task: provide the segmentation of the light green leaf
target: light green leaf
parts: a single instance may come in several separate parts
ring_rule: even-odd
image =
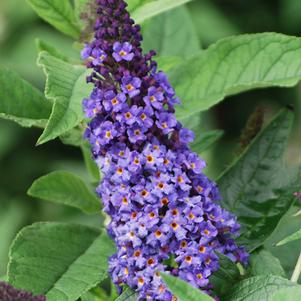
[[[81,297],[80,301],[106,301],[110,300],[110,297],[108,295],[108,294],[104,288],[100,287],[96,287],[94,288],[82,296]]]
[[[296,286],[298,287],[294,287],[283,289],[275,293],[271,299],[268,300],[273,301],[294,301],[301,300],[301,286]]]
[[[158,64],[159,71],[160,70],[165,70],[163,71],[169,74],[179,65],[184,61],[181,57],[173,56],[158,56],[160,57],[156,57],[156,61]]]
[[[78,38],[80,34],[80,29],[77,25],[73,9],[69,0],[26,0],[29,4],[38,15],[57,29],[66,34],[74,38]]]
[[[288,169],[283,164],[282,157],[285,150],[292,126],[293,120],[293,113],[289,109],[285,109],[278,114],[264,130],[260,133],[237,159],[223,174],[218,182],[223,200],[222,201],[223,206],[237,215],[239,221],[242,226],[240,242],[252,251],[261,245],[273,231],[281,218],[289,208],[294,201],[293,192],[298,190],[301,185],[301,172],[300,168]]]
[[[273,275],[285,277],[285,272],[278,258],[277,258],[268,251],[264,249],[254,252],[250,257],[250,265],[251,273],[253,276],[264,275]]]
[[[193,151],[199,154],[205,151],[209,148],[223,136],[224,132],[221,130],[212,130],[199,134],[201,135],[196,136],[195,140],[194,141],[190,146]]]
[[[277,247],[278,246],[284,245],[293,241],[300,240],[301,238],[301,229],[297,231],[296,232],[289,236],[277,243]]]
[[[146,20],[162,13],[177,7],[186,3],[190,2],[192,0],[159,0],[155,1],[146,1],[146,3],[138,7],[132,12],[131,16],[137,23],[141,23]]]
[[[299,216],[293,216],[296,211],[297,207],[292,206],[287,212],[281,219],[277,226],[274,230],[270,237],[266,240],[263,247],[267,249],[280,260],[282,265],[285,269],[286,275],[292,275],[294,269],[300,253],[300,241],[295,241],[288,244],[276,247],[276,243],[282,240],[286,237],[295,232],[301,229],[301,220]]]
[[[145,5],[147,3],[152,2],[157,0],[126,0],[126,1],[128,5],[127,10],[131,13],[135,10],[140,6]]]
[[[114,301],[136,301],[137,297],[135,293],[132,289],[128,288]]]
[[[14,72],[8,69],[0,67],[0,117],[6,119],[14,121],[23,126],[27,127],[36,126],[40,127],[46,124],[46,122],[51,112],[51,103],[46,100],[41,92],[25,81]]]
[[[191,58],[171,74],[171,81],[174,85],[179,96],[183,101],[183,106],[178,108],[178,116],[182,118],[188,117],[198,111],[203,111],[208,109],[219,102],[227,96],[252,89],[277,86],[282,87],[291,87],[297,84],[301,77],[301,38],[294,37],[273,33],[264,33],[260,34],[250,34],[226,38],[218,42],[199,54]]]
[[[143,47],[146,52],[154,48],[159,56],[171,56],[188,57],[199,52],[200,50],[200,43],[198,37],[187,8],[183,6],[172,10],[151,19],[144,23],[142,28],[143,30]]]
[[[107,262],[108,258],[114,251],[113,243],[105,233],[101,233],[96,229],[81,225],[57,223],[37,223],[23,229],[18,235],[11,246],[8,270],[9,282],[16,287],[26,290],[31,291],[35,294],[46,294],[47,301],[75,301],[82,295],[89,290],[94,287],[107,277]]]
[[[100,200],[86,185],[79,177],[71,173],[63,171],[55,171],[40,178],[34,181],[34,182],[28,191],[28,194],[33,197],[39,198],[43,200],[49,201],[77,208],[88,214],[99,213],[101,209]]]
[[[0,281],[8,282],[6,281],[8,281],[7,276],[8,275],[4,275],[0,276]]]
[[[294,287],[296,285],[288,280],[277,276],[269,275],[253,277],[244,280],[235,285],[222,300],[225,301],[268,301],[271,295],[279,290],[283,288]]]
[[[50,55],[66,62],[69,62],[69,58],[54,47],[46,42],[42,40],[38,39],[36,39],[36,45],[39,52],[45,51],[49,53]]]
[[[209,296],[201,291],[201,290],[195,288],[186,282],[176,277],[165,274],[161,274],[162,277],[169,289],[176,297],[180,299],[180,301],[214,301],[214,299]]]
[[[91,72],[82,66],[72,65],[62,61],[52,56],[46,52],[41,52],[38,60],[38,64],[43,67],[47,78],[45,92],[46,97],[54,101],[54,104],[50,118],[43,133],[36,144],[42,144],[51,140],[67,132],[79,124],[84,119],[82,108],[82,100],[90,95],[91,90],[91,86],[86,83],[86,76]]]

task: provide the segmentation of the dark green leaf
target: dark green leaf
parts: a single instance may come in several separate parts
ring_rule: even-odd
[[[161,275],[167,285],[169,289],[176,297],[180,299],[180,301],[212,301],[215,300],[200,290],[193,287],[191,285],[177,277],[172,276],[165,274]]]
[[[267,276],[262,276],[252,277],[242,281],[235,285],[222,300],[225,301],[266,301],[270,300],[270,296],[274,293],[283,288],[291,287],[295,287],[295,284],[286,279],[280,277],[269,275],[265,275]]]
[[[51,112],[51,103],[46,100],[41,92],[19,77],[16,73],[5,68],[0,67],[0,117],[14,121],[21,125],[26,127],[37,126],[39,127],[45,125],[48,118]]]
[[[279,260],[279,259],[274,256],[268,251],[264,249],[254,252],[250,257],[250,269],[251,275],[255,276],[262,275],[273,275],[285,277],[285,272]]]
[[[83,294],[95,286],[107,277],[107,262],[108,258],[114,251],[114,247],[112,242],[105,233],[101,233],[97,230],[83,225],[54,223],[37,223],[23,229],[16,238],[11,247],[10,256],[10,261],[8,269],[9,282],[16,287],[31,291],[36,294],[46,294],[48,301],[75,301]]]
[[[38,15],[57,29],[66,34],[74,38],[78,38],[80,34],[80,30],[76,22],[73,9],[69,0],[27,0],[27,1]]]
[[[282,87],[291,87],[297,84],[301,77],[301,38],[292,37],[274,33],[265,33],[261,34],[254,34],[231,37],[221,40],[204,51],[185,62],[172,74],[171,81],[174,85],[179,96],[183,101],[183,106],[178,109],[178,117],[185,118],[197,112],[206,110],[219,102],[227,96],[252,89],[277,86]]]
[[[177,7],[191,1],[192,0],[168,0],[160,1],[162,0],[158,0],[154,1],[143,1],[141,6],[136,7],[138,8],[134,10],[131,15],[134,20],[138,23],[140,23],[148,19],[167,11]]]
[[[46,52],[42,52],[39,57],[38,63],[43,67],[47,77],[45,92],[46,97],[49,99],[54,100],[54,104],[51,115],[44,131],[38,141],[38,144],[42,144],[51,140],[69,131],[80,123],[83,119],[82,102],[83,98],[88,97],[91,91],[91,86],[86,83],[86,77],[90,71],[88,71],[82,66],[71,65],[52,56]]]
[[[88,214],[99,213],[101,208],[100,200],[86,185],[79,177],[71,173],[63,171],[55,171],[36,180],[34,182],[30,188],[29,187],[28,193],[30,196],[53,202],[70,206],[77,208]]]
[[[200,45],[198,37],[190,17],[188,10],[183,6],[170,11],[151,19],[143,24],[143,47],[146,52],[154,48],[159,56],[171,56],[188,57],[200,51]]]
[[[300,185],[301,174],[300,169],[288,169],[283,166],[282,158],[292,126],[293,118],[293,113],[287,109],[280,112],[272,122],[259,134],[242,154],[223,174],[218,182],[223,199],[222,203],[224,207],[235,213],[243,227],[241,242],[251,250],[256,248],[261,245],[272,232],[278,223],[280,219],[294,201],[293,193]]]
[[[136,301],[137,298],[135,293],[132,289],[128,288],[114,301]]]

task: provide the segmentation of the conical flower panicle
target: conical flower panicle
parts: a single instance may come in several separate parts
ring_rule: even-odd
[[[195,135],[176,120],[174,107],[179,101],[165,74],[157,69],[157,64],[152,59],[154,52],[142,55],[140,27],[131,20],[124,0],[97,0],[98,8],[98,16],[95,26],[95,35],[93,41],[85,46],[82,56],[88,68],[95,69],[87,80],[94,83],[94,89],[90,97],[83,102],[86,116],[92,119],[84,135],[91,143],[93,155],[104,176],[97,190],[104,204],[104,211],[112,218],[107,230],[117,244],[117,253],[110,258],[110,273],[115,284],[121,288],[124,283],[138,292],[138,300],[177,300],[167,289],[160,276],[160,272],[170,273],[209,293],[212,288],[208,278],[219,268],[217,252],[223,253],[235,262],[246,263],[248,256],[244,249],[237,246],[233,238],[238,234],[239,227],[234,216],[220,207],[218,203],[220,197],[217,186],[202,173],[206,163],[190,150],[188,144],[193,141]],[[165,263],[172,259],[172,267]]]

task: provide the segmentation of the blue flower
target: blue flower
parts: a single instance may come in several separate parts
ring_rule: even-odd
[[[132,51],[133,47],[132,46],[129,42],[119,43],[121,42],[115,42],[113,46],[113,49],[114,51],[112,55],[116,61],[117,62],[119,62],[123,60],[127,61],[131,61],[133,59],[134,55],[134,54]]]
[[[155,86],[154,88],[153,86],[148,88],[148,94],[143,99],[146,105],[148,105],[154,107],[154,108],[159,110],[162,109],[163,105],[164,96],[162,91],[159,91]]]
[[[141,80],[137,77],[128,76],[124,76],[122,79],[122,83],[121,87],[123,91],[123,92],[128,94],[130,98],[132,98],[140,94],[140,89],[139,89],[141,85]]]

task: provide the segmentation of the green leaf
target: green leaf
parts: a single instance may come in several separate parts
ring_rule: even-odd
[[[183,63],[184,60],[180,57],[174,56],[160,56],[156,58],[157,64],[158,62],[158,68],[161,70],[165,70],[163,71],[170,74],[175,68],[176,67],[182,63]]]
[[[23,229],[18,235],[11,246],[8,270],[9,282],[16,287],[26,290],[31,291],[35,294],[46,294],[47,301],[75,301],[83,294],[98,284],[107,277],[107,262],[108,258],[114,251],[113,243],[105,233],[101,233],[96,229],[81,225],[57,223],[37,223]]]
[[[193,1],[189,6],[190,11],[192,19],[198,32],[199,36],[201,40],[204,45],[208,45],[212,44],[218,40],[227,37],[237,35],[240,33],[235,21],[234,18],[230,18],[227,12],[219,4],[214,2],[210,0],[204,0],[200,1]]]
[[[220,268],[214,273],[214,275],[223,280],[228,282],[229,283],[236,282],[237,280],[240,276],[240,272],[238,268],[235,263],[231,261],[228,257],[220,253],[218,253],[219,261]]]
[[[289,236],[277,243],[277,247],[278,246],[284,245],[293,241],[300,240],[301,238],[301,229],[297,231],[296,232]]]
[[[268,301],[271,295],[279,290],[283,288],[292,287],[296,286],[295,284],[286,279],[276,276],[270,275],[261,276],[253,277],[246,279],[240,282],[232,288],[229,292],[222,300],[225,301]]]
[[[100,180],[100,172],[99,168],[96,163],[92,157],[91,148],[89,144],[87,143],[83,143],[85,144],[82,144],[81,148],[86,166],[89,173],[92,179],[92,181],[98,183]]]
[[[108,301],[110,298],[104,288],[100,287],[96,287],[86,293],[82,296],[81,297],[80,301]]]
[[[0,67],[0,117],[6,119],[14,121],[23,126],[27,127],[36,126],[40,127],[46,124],[46,122],[51,112],[51,103],[46,100],[41,92],[25,81],[14,72],[8,69]]]
[[[290,287],[292,288],[283,289],[275,293],[270,300],[271,301],[294,301],[301,300],[301,286],[296,286],[298,287]]]
[[[300,229],[301,229],[301,218],[298,216],[294,216],[298,207],[292,206],[287,212],[281,219],[277,226],[274,230],[270,237],[266,240],[263,247],[267,249],[280,260],[282,265],[285,269],[286,275],[291,275],[296,265],[300,252],[300,241],[295,241],[288,244],[276,247],[276,243],[282,240]]]
[[[4,275],[0,276],[0,281],[2,281],[7,282],[8,278],[7,280],[7,275]]]
[[[252,89],[277,86],[282,87],[291,87],[297,84],[301,77],[301,38],[292,37],[274,33],[262,33],[237,36],[224,39],[211,46],[206,50],[186,61],[171,75],[171,81],[174,85],[179,96],[183,101],[183,106],[178,108],[179,117],[184,118],[199,111],[203,111],[208,109],[222,100],[227,96]]]
[[[250,257],[250,269],[251,275],[255,276],[260,275],[273,275],[285,277],[285,272],[278,258],[277,258],[268,251],[264,249],[254,252]]]
[[[155,0],[126,0],[126,1],[128,5],[127,10],[131,13],[139,7],[146,4],[147,3],[157,1]]]
[[[131,16],[137,23],[141,23],[146,20],[162,13],[177,7],[186,3],[190,2],[192,0],[158,0],[156,1],[150,1],[152,2],[147,1],[143,3],[144,4],[140,6],[132,12]]]
[[[136,301],[137,297],[135,293],[132,289],[128,288],[114,301]]]
[[[204,293],[200,290],[193,287],[191,285],[177,277],[172,276],[165,274],[161,274],[162,277],[169,289],[176,297],[180,299],[180,301],[214,301],[211,297]]]
[[[76,147],[80,147],[83,143],[83,140],[84,126],[85,125],[76,127],[61,135],[60,134],[60,139],[63,143],[67,145],[71,145]]]
[[[223,136],[224,132],[221,130],[210,130],[212,131],[205,132],[200,135],[196,136],[195,140],[190,146],[193,151],[199,154],[205,151],[209,148]]]
[[[167,12],[151,19],[143,24],[143,47],[146,52],[152,49],[155,49],[159,56],[171,56],[188,57],[200,51],[200,43],[187,8],[183,6]]]
[[[38,39],[36,39],[36,45],[39,53],[40,52],[45,51],[49,53],[50,55],[66,62],[69,62],[69,58],[54,47],[46,42],[42,40]]]
[[[292,126],[294,114],[289,110],[285,109],[278,114],[272,121],[253,141],[237,159],[223,174],[218,182],[223,199],[222,204],[229,210],[234,212],[238,217],[239,222],[242,224],[242,236],[240,242],[251,250],[255,249],[262,244],[274,229],[283,215],[294,201],[293,191],[298,191],[296,187],[300,187],[301,172],[300,168],[294,169],[290,169],[283,166],[282,158]]]
[[[27,0],[27,1],[36,13],[43,19],[49,23],[57,29],[73,38],[78,38],[80,34],[80,29],[77,25],[76,20],[73,9],[69,0]]]
[[[40,178],[34,181],[34,182],[28,191],[28,194],[33,197],[39,198],[43,200],[49,201],[77,208],[88,214],[100,213],[101,208],[100,201],[98,197],[93,193],[79,177],[71,173],[63,171],[55,171]]]
[[[84,97],[89,97],[91,90],[91,86],[86,83],[86,76],[91,72],[82,66],[72,65],[62,61],[52,56],[46,52],[41,52],[37,63],[42,66],[47,77],[45,92],[46,97],[54,101],[54,104],[51,115],[44,131],[36,144],[42,144],[51,140],[67,132],[79,124],[83,120],[82,101]]]

